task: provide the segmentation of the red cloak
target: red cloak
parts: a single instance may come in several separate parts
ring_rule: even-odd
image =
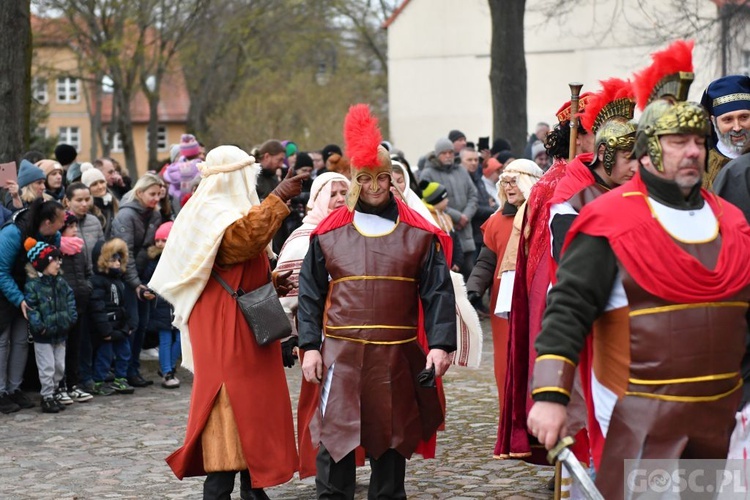
[[[702,188],[701,195],[711,208],[718,221],[720,234],[722,239],[720,252],[715,269],[707,269],[694,257],[684,251],[661,225],[652,212],[648,200],[648,192],[639,172],[630,181],[584,207],[581,213],[567,234],[565,247],[580,233],[607,238],[617,258],[637,283],[651,294],[675,303],[691,303],[722,300],[735,295],[750,282],[750,228],[740,209]]]

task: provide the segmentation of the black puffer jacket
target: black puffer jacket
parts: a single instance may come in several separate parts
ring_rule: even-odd
[[[75,300],[79,310],[88,302],[91,294],[91,282],[90,284],[91,273],[86,255],[84,254],[85,250],[72,255],[63,254],[62,267],[62,276],[74,292]]]
[[[122,268],[127,265],[127,247],[121,239],[113,239],[106,242],[100,242],[95,245],[92,256],[97,265],[95,274],[91,278],[92,292],[89,304],[89,311],[92,329],[92,337],[102,340],[109,337],[113,340],[123,340],[129,333],[128,316],[125,306],[124,294],[125,286],[120,277],[109,272],[106,264],[115,253],[120,254]]]

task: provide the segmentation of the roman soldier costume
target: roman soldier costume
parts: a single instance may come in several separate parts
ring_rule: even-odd
[[[418,340],[423,336],[430,349],[438,348],[450,353],[456,349],[456,322],[454,294],[446,258],[451,248],[450,238],[392,195],[384,206],[372,207],[360,199],[362,177],[369,176],[376,187],[379,175],[391,173],[391,161],[387,152],[380,144],[381,138],[376,122],[365,105],[352,106],[345,122],[345,137],[352,170],[352,184],[347,197],[347,206],[337,209],[315,229],[300,274],[298,322],[300,348],[306,351],[320,350],[323,361],[323,380],[319,409],[311,424],[313,439],[321,444],[318,459],[318,493],[346,489],[331,471],[339,466],[352,471],[351,492],[353,496],[353,454],[357,446],[363,446],[373,461],[371,492],[389,482],[401,483],[387,487],[394,491],[403,490],[404,459],[412,456],[421,441],[432,439],[444,417],[437,389],[431,384],[417,382],[425,366],[425,353]],[[393,477],[378,463],[387,461],[402,471],[401,478]]]
[[[750,230],[740,211],[696,184],[686,197],[677,184],[641,168],[633,179],[586,205],[569,230],[555,286],[551,290],[541,332],[535,344],[537,353],[531,393],[535,401],[550,401],[566,404],[570,397],[576,364],[589,332],[593,329],[592,390],[597,421],[606,440],[597,468],[596,483],[606,499],[623,498],[624,459],[681,458],[725,458],[742,385],[740,368],[747,326],[745,318],[750,292],[750,271],[745,264],[750,255]],[[691,60],[692,43],[679,41],[663,52],[671,63],[656,60],[652,67],[636,75],[636,98],[641,103],[649,102],[640,120],[636,135],[635,154],[638,159],[647,155],[656,171],[664,171],[660,136],[678,134],[707,136],[709,123],[705,110],[699,104],[685,101],[692,76],[692,64],[686,67],[682,63]]]

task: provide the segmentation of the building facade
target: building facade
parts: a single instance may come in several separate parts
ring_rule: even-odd
[[[696,79],[691,89],[691,99],[698,100],[707,84],[721,75],[719,6],[712,0],[693,0],[689,2],[654,0],[627,2],[616,0],[586,0],[574,2],[542,0],[527,0],[524,26],[527,75],[527,133],[540,121],[555,124],[554,112],[570,97],[569,82],[582,82],[584,91],[598,89],[598,80],[614,77],[629,78],[634,71],[648,65],[650,53],[682,35],[695,40],[694,58]],[[491,19],[488,0],[405,0],[383,26],[388,31],[389,97],[390,140],[412,161],[431,150],[436,140],[452,129],[460,129],[475,143],[480,136],[492,136],[492,105],[489,76],[490,66]],[[750,66],[750,40],[734,31],[730,35],[728,73],[746,72]],[[697,32],[691,32],[691,24],[707,26]],[[724,0],[730,3],[750,3],[743,0]]]
[[[109,126],[112,119],[113,101],[107,78],[97,81],[83,66],[80,56],[64,35],[63,21],[32,17],[32,32],[34,39],[32,62],[32,97],[47,108],[48,117],[36,133],[48,137],[57,137],[57,142],[70,144],[78,150],[78,162],[91,161],[104,154],[103,140],[107,140]],[[170,145],[180,141],[180,137],[185,131],[190,101],[182,72],[177,67],[165,75],[162,81],[158,114],[159,119],[158,158],[168,158]],[[148,137],[149,107],[145,95],[139,91],[131,102],[132,130],[137,166],[139,175],[145,172],[148,166]],[[125,162],[120,135],[115,133],[108,154],[124,166]],[[101,124],[98,130],[93,127],[96,106],[101,108]],[[98,84],[102,88],[101,98],[97,99],[95,89]]]

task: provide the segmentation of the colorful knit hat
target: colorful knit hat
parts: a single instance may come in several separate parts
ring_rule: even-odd
[[[422,201],[432,207],[448,197],[447,189],[437,182],[432,182],[422,181],[419,186],[422,190]]]
[[[27,238],[24,243],[24,247],[27,251],[27,258],[37,272],[43,272],[52,260],[62,257],[60,251],[54,246],[31,238]]]
[[[184,134],[181,136],[180,147],[180,154],[186,158],[190,158],[196,156],[200,154],[200,146],[194,135],[190,134]]]

